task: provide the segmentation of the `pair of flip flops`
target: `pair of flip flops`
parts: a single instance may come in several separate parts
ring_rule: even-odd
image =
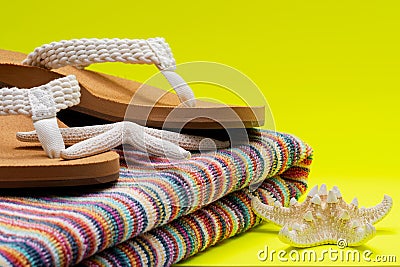
[[[56,42],[38,47],[28,55],[12,51],[0,50],[0,116],[0,173],[0,187],[31,187],[84,185],[110,182],[119,178],[119,155],[109,150],[124,143],[157,156],[165,156],[182,160],[191,156],[189,150],[196,150],[203,138],[145,127],[166,127],[173,128],[208,129],[249,127],[262,126],[264,119],[264,107],[230,106],[196,100],[190,87],[175,71],[175,62],[168,44],[160,37],[145,40],[113,39],[85,39]],[[117,77],[83,69],[92,63],[117,62],[147,64],[155,64],[177,94]],[[56,118],[56,112],[67,108],[112,122],[112,124],[70,128]],[[226,147],[230,143],[214,140],[217,148]],[[135,109],[127,117],[125,111],[129,108]]]

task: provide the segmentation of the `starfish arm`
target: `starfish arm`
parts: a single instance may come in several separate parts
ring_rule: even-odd
[[[114,127],[109,130],[105,132],[85,140],[77,143],[65,149],[61,153],[61,157],[65,159],[74,159],[86,157],[101,153],[109,150],[122,144],[122,130],[120,125],[114,125]]]
[[[380,221],[388,214],[392,207],[393,203],[393,201],[391,197],[387,195],[385,195],[383,201],[374,207],[362,209],[359,210],[361,216],[365,218],[366,222],[371,223],[369,224],[374,224]]]
[[[60,128],[60,131],[65,144],[68,145],[73,145],[80,142],[106,132],[113,128],[115,126],[115,122],[114,124],[99,125],[93,126],[76,127],[66,128]],[[18,132],[16,135],[17,139],[22,142],[39,142],[38,136],[34,130],[29,132]]]
[[[107,127],[105,132],[105,128],[97,127],[98,132],[103,132],[99,134],[75,144],[61,152],[61,157],[65,159],[73,159],[85,157],[101,153],[109,150],[122,144],[127,144],[140,151],[147,152],[153,155],[170,157],[174,159],[179,159],[190,158],[190,152],[189,152],[175,144],[150,135],[144,132],[144,127],[132,122],[120,122],[112,125],[110,129]],[[85,130],[85,126],[80,129],[75,129],[75,135]]]
[[[230,141],[222,141],[214,139],[209,139],[211,142],[202,142],[205,137],[191,135],[181,134],[180,133],[144,127],[137,125],[148,135],[173,143],[187,150],[212,150],[230,147]],[[102,125],[65,128],[60,128],[61,134],[66,145],[72,145],[104,133],[115,127],[116,124],[130,125],[135,123],[131,122],[119,122],[117,123]],[[17,139],[22,142],[39,142],[39,140],[35,130],[28,132],[18,132],[16,135]]]
[[[261,202],[258,197],[253,197],[251,203],[253,211],[259,216],[263,218],[265,220],[270,221],[280,226],[284,226],[290,219],[292,217],[292,213],[290,209],[285,207],[279,207],[275,206],[267,205]]]
[[[226,148],[230,146],[230,141],[222,141],[214,139],[209,139],[213,142],[202,142],[205,137],[183,134],[175,132],[162,130],[151,128],[144,128],[145,133],[150,135],[176,144],[183,148],[190,150],[212,150],[217,149]],[[200,145],[201,143],[201,147],[199,147]]]
[[[149,129],[147,128],[131,122],[122,122],[123,132],[123,136],[122,140],[124,144],[128,144],[141,151],[146,151],[153,155],[169,157],[175,159],[187,159],[191,157],[190,152],[182,148],[175,143],[169,141],[162,138],[156,137],[146,133],[145,129]]]

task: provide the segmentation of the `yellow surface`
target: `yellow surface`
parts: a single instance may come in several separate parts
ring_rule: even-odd
[[[231,66],[246,74],[257,83],[268,100],[274,115],[277,130],[293,133],[309,143],[315,149],[315,159],[309,181],[311,185],[324,183],[340,186],[345,198],[350,200],[357,195],[361,205],[370,206],[379,202],[385,192],[394,198],[394,208],[385,220],[377,224],[378,235],[358,250],[371,250],[376,255],[397,255],[397,265],[400,261],[399,197],[400,185],[398,172],[400,147],[399,143],[400,49],[400,2],[395,0],[329,1],[209,1],[89,1],[73,0],[61,2],[57,1],[6,1],[1,4],[2,22],[0,41],[0,48],[28,52],[37,45],[55,40],[86,37],[117,37],[130,38],[164,36],[171,45],[179,63],[201,60],[220,62]],[[284,264],[277,261],[259,261],[256,254],[267,245],[271,250],[292,250],[277,239],[278,228],[267,224],[223,243],[182,263],[183,266],[205,265],[258,265],[262,266]],[[104,64],[93,68],[144,81],[157,71],[150,66],[125,66],[121,64]],[[329,260],[325,263],[342,265],[350,262],[333,262]],[[215,97],[211,90],[207,90],[206,96]],[[303,261],[300,265],[321,264]],[[330,246],[315,248],[320,251]]]

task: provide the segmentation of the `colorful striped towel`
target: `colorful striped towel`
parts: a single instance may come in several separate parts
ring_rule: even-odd
[[[135,247],[144,262],[162,265],[167,265],[189,256],[215,242],[205,238],[203,241],[210,244],[199,245],[195,242],[189,246],[190,230],[200,234],[202,230],[193,230],[193,224],[174,231],[175,224],[187,218],[196,221],[199,215],[214,205],[222,205],[224,199],[202,210],[200,208],[219,199],[229,193],[245,188],[253,181],[273,177],[278,185],[280,179],[291,181],[294,186],[272,186],[268,183],[263,183],[264,189],[259,189],[256,193],[266,201],[272,196],[286,205],[291,197],[297,197],[304,192],[309,162],[311,162],[311,149],[294,136],[272,132],[252,130],[250,134],[250,143],[230,149],[220,150],[213,153],[194,155],[193,159],[172,164],[158,158],[153,158],[153,164],[140,164],[140,153],[126,151],[125,156],[137,159],[137,165],[134,170],[126,168],[122,157],[121,177],[118,182],[110,185],[93,188],[67,189],[51,192],[36,191],[24,192],[10,191],[0,197],[0,266],[69,266],[74,265],[101,251],[114,247],[118,249],[126,245]],[[165,239],[177,232],[188,233],[184,242],[180,233],[175,236],[176,240],[159,239],[150,245],[140,239],[159,235]],[[221,229],[221,237],[215,241],[222,239],[248,228],[247,226],[227,231]],[[87,260],[85,264],[101,259],[105,254],[99,254]],[[236,215],[245,214],[233,206],[224,208],[227,213],[229,209],[237,210]],[[168,251],[168,256],[155,252],[165,246],[164,251]],[[192,217],[183,217],[169,224],[173,220],[196,211]],[[165,224],[165,226],[149,232],[147,231]],[[238,191],[238,196],[246,191]],[[158,247],[151,250],[153,245]],[[173,229],[163,233],[167,229]],[[181,243],[181,249],[177,249]]]
[[[246,231],[262,222],[260,217],[257,217],[253,212],[251,206],[251,195],[246,188],[242,190],[232,193],[209,205],[191,214],[179,218],[164,226],[159,227],[116,246],[99,253],[83,261],[79,266],[102,267],[133,266],[169,266],[208,248],[226,239]],[[307,176],[302,177],[298,177],[294,180],[277,177],[266,180],[257,192],[262,197],[269,199],[272,195],[274,199],[279,199],[282,194],[284,197],[283,202],[287,202],[290,198],[290,192],[298,192],[301,194],[305,192]],[[302,167],[306,169],[305,165]]]

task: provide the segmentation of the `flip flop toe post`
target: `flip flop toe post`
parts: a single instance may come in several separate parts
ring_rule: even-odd
[[[57,120],[55,115],[58,110],[67,108],[79,103],[79,86],[74,76],[64,76],[34,67],[27,67],[9,64],[0,64],[0,188],[35,187],[48,187],[88,185],[115,181],[119,176],[119,156],[113,152],[108,152],[84,158],[72,160],[65,160],[60,158],[60,152],[65,147],[58,128],[67,126]],[[16,132],[37,130],[40,143],[23,143],[17,140]],[[44,71],[47,75],[42,75]]]

